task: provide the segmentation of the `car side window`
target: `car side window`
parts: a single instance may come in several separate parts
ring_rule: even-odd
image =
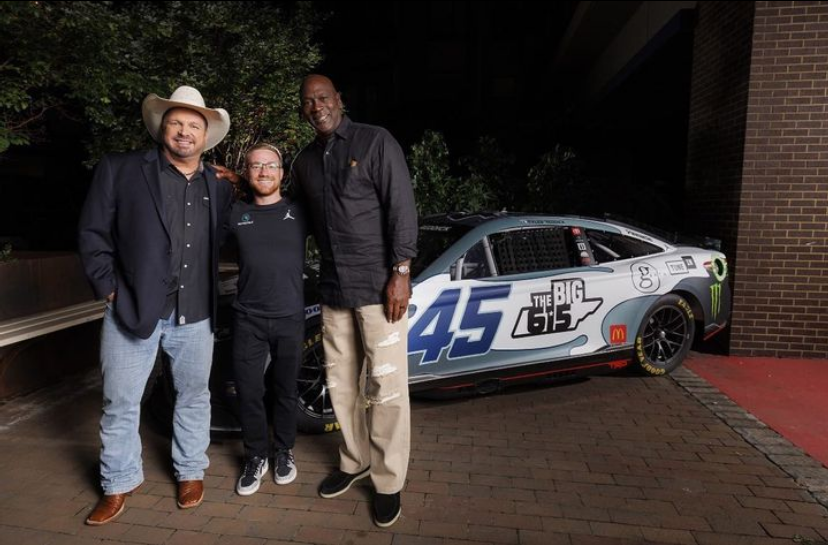
[[[454,263],[451,267],[450,274],[453,279],[474,279],[490,277],[494,275],[486,255],[485,241],[479,241],[467,251],[465,255]]]
[[[575,266],[573,259],[573,249],[568,230],[563,227],[545,227],[539,228],[517,230],[494,234],[490,236],[492,251],[499,275],[504,275],[525,273],[571,267]]]
[[[586,233],[595,259],[599,264],[619,260],[644,256],[661,252],[662,248],[644,241],[640,240],[617,233],[587,229]]]

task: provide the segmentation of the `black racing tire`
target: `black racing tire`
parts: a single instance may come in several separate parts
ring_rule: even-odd
[[[335,415],[328,392],[324,362],[321,327],[313,326],[306,330],[302,362],[297,380],[298,391],[297,424],[297,430],[304,433],[315,434],[332,432],[340,430],[340,426]]]
[[[643,319],[635,340],[634,367],[640,372],[649,376],[661,376],[669,373],[680,366],[689,351],[693,341],[695,332],[695,324],[693,312],[689,303],[683,298],[675,294],[667,294],[658,299],[648,310]]]
[[[327,392],[321,336],[321,326],[315,325],[306,329],[303,351],[303,357],[297,380],[299,398],[297,409],[297,428],[299,432],[315,434],[336,431],[340,429]],[[172,418],[175,401],[175,394],[168,367],[164,357],[159,354],[159,358],[147,389],[144,406],[147,408],[159,430],[168,434],[172,431]],[[212,407],[211,434],[218,436],[240,433],[235,391],[228,390],[228,385],[220,372],[218,376],[211,377],[211,403]],[[230,365],[231,352],[221,353],[214,363],[214,376],[222,365]]]

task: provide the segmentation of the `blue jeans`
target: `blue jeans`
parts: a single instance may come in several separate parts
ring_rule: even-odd
[[[211,412],[209,383],[213,346],[213,337],[209,319],[186,325],[176,325],[172,318],[160,320],[149,339],[138,338],[120,327],[111,308],[108,304],[104,317],[100,352],[103,382],[103,412],[100,427],[102,445],[101,456],[101,481],[104,494],[115,494],[129,492],[143,482],[142,447],[139,431],[141,401],[146,382],[155,364],[159,345],[169,357],[176,398],[173,421],[172,459],[177,480],[202,480],[209,463],[206,452],[210,441],[210,416]]]

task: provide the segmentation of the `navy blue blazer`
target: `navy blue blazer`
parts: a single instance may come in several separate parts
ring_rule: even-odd
[[[116,291],[114,311],[121,325],[136,336],[146,339],[152,334],[161,316],[167,295],[169,280],[171,243],[160,185],[159,148],[151,150],[105,155],[98,165],[80,217],[79,228],[79,251],[86,274],[97,297],[103,298]],[[232,204],[232,185],[217,179],[213,170],[207,166],[205,174],[210,202],[210,211],[212,322],[214,327],[217,307],[217,289],[219,245],[217,231],[223,224]]]

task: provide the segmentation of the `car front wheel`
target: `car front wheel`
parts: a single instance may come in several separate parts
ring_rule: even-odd
[[[674,294],[668,294],[658,299],[645,315],[635,340],[635,354],[633,360],[638,370],[647,375],[660,376],[671,372],[679,366],[689,351],[694,337],[695,325],[693,313],[689,304],[684,298]]]
[[[322,433],[338,431],[340,427],[333,410],[326,382],[324,363],[321,328],[317,326],[307,330],[303,352],[303,358],[298,377],[298,391],[299,395],[297,425],[298,430],[305,433]]]

